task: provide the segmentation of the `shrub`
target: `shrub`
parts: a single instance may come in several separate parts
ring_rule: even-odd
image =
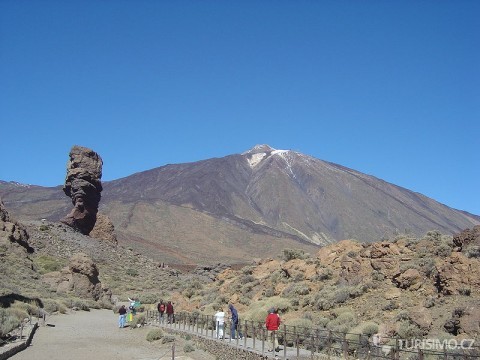
[[[18,307],[13,307],[13,306],[9,308],[8,311],[10,315],[16,317],[20,322],[29,316],[27,312],[27,311]]]
[[[420,338],[423,334],[423,333],[419,327],[409,321],[401,321],[397,331],[398,336],[402,339]]]
[[[333,275],[333,270],[332,272],[331,268],[323,268],[321,272],[317,274],[316,279],[320,281],[323,281],[327,280],[332,279]]]
[[[144,314],[139,314],[135,315],[130,323],[130,327],[132,328],[136,328],[145,324],[146,324],[146,318]]]
[[[330,319],[325,317],[321,317],[317,319],[317,322],[318,326],[323,327],[321,328],[326,328],[327,324],[329,323]]]
[[[386,278],[385,277],[381,272],[377,271],[373,271],[371,276],[374,281],[382,281]]]
[[[471,294],[471,289],[469,288],[462,288],[458,289],[459,294],[465,296],[470,296]]]
[[[480,258],[480,246],[470,245],[465,249],[465,255],[469,258]]]
[[[186,353],[195,351],[195,348],[193,344],[189,342],[185,343],[185,344],[183,348],[183,351]]]
[[[140,303],[145,304],[155,304],[160,301],[158,300],[161,298],[160,294],[156,293],[143,293],[136,297]]]
[[[269,288],[264,291],[264,296],[267,297],[271,297],[275,296],[275,290],[273,288]]]
[[[246,266],[242,268],[241,271],[244,275],[252,275],[255,268],[252,266]]]
[[[346,288],[341,288],[337,290],[334,295],[334,301],[339,304],[344,303],[349,298],[350,294],[348,289]]]
[[[333,299],[329,298],[323,298],[321,297],[317,299],[315,303],[315,307],[319,310],[323,310],[325,311],[330,309],[334,307],[335,304],[334,303]]]
[[[172,335],[166,335],[162,337],[161,343],[163,344],[173,342],[175,341],[175,337]]]
[[[196,291],[194,289],[190,288],[186,289],[181,293],[187,298],[190,299],[195,295]]]
[[[434,306],[435,304],[435,299],[432,297],[428,297],[424,302],[424,307],[426,308],[430,308]]]
[[[1,308],[0,309],[0,338],[3,337],[16,328],[20,326],[20,320],[15,316],[11,314],[8,310]]]
[[[163,331],[160,329],[153,329],[148,332],[146,338],[147,341],[152,342],[161,339],[164,335]]]
[[[46,299],[44,302],[44,310],[48,313],[50,314],[55,312],[59,310],[59,304],[54,300],[50,299]]]
[[[357,321],[354,314],[351,312],[347,311],[338,315],[335,319],[331,320],[327,325],[327,328],[333,331],[345,333],[349,331],[349,329],[356,325]]]
[[[295,259],[305,259],[309,257],[310,255],[304,252],[303,250],[299,249],[291,249],[287,248],[283,250],[282,259],[282,260],[287,261],[289,261]]]
[[[395,301],[391,300],[388,303],[382,307],[382,310],[385,311],[389,311],[394,310],[399,308],[398,304]]]
[[[288,299],[278,298],[277,298],[272,305],[274,305],[281,313],[285,313],[286,312],[290,309],[291,305],[290,301]]]
[[[126,274],[130,276],[134,277],[138,276],[138,272],[137,270],[132,268],[128,268],[126,271]]]
[[[452,249],[448,244],[442,243],[444,244],[440,244],[435,250],[435,255],[442,257],[447,257],[451,255]]]
[[[246,297],[241,297],[238,301],[239,303],[243,305],[248,306],[251,304],[251,300]]]
[[[90,309],[88,302],[86,300],[77,298],[74,298],[69,300],[69,304],[66,305],[72,307],[70,308],[75,308],[79,310],[89,311]]]
[[[28,317],[29,314],[30,315],[34,315],[38,313],[38,308],[35,302],[32,301],[27,303],[28,302],[15,301],[12,305],[11,307],[12,309],[17,308],[22,310],[26,312]]]
[[[395,316],[395,320],[398,321],[406,320],[410,320],[410,317],[407,311],[401,311]]]
[[[284,297],[288,297],[300,295],[305,295],[309,294],[310,290],[309,286],[301,283],[293,283],[286,287],[282,292],[282,296]]]
[[[437,245],[441,242],[442,238],[442,234],[437,230],[433,230],[427,232],[422,239],[422,240],[426,240],[431,241],[435,244]]]
[[[50,272],[57,271],[61,270],[64,265],[63,261],[57,258],[47,255],[40,255],[34,260],[35,264],[37,267],[40,274],[45,274]]]
[[[313,322],[310,320],[306,318],[294,318],[296,319],[291,319],[285,322],[286,325],[291,327],[295,326],[298,334],[309,335],[313,326]]]
[[[374,334],[378,332],[379,326],[377,323],[370,321],[361,324],[361,333],[368,336],[372,336]]]

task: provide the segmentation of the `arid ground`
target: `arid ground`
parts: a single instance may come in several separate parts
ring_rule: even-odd
[[[30,347],[11,358],[15,360],[62,360],[66,359],[73,360],[82,360],[86,359],[93,360],[163,360],[172,359],[172,343],[162,344],[160,340],[151,343],[146,340],[146,335],[152,329],[148,327],[133,329],[127,328],[119,328],[117,322],[118,316],[110,310],[93,310],[88,312],[84,311],[74,312],[67,315],[55,315],[47,318],[46,325],[38,328]],[[199,349],[185,354],[183,350],[185,340],[177,337],[175,343],[175,359],[182,360],[214,360],[213,356]]]

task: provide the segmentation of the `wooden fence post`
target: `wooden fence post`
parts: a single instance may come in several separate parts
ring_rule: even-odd
[[[295,334],[295,338],[296,350],[296,356],[298,360],[300,353],[299,335],[297,334]]]

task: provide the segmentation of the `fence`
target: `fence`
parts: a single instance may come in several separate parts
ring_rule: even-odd
[[[281,348],[276,353],[274,348],[271,355],[281,359],[369,359],[376,360],[380,359],[401,360],[469,360],[480,359],[480,347],[474,345],[473,340],[464,342],[451,341],[415,340],[408,341],[392,338],[383,338],[381,344],[375,345],[367,335],[336,332],[327,329],[302,327],[282,325],[276,333],[277,338]],[[146,321],[190,333],[214,339],[219,339],[214,316],[195,313],[182,312],[176,313],[173,322],[168,323],[166,317],[162,324],[157,311],[146,311]],[[226,321],[224,327],[225,340],[233,346],[242,347],[263,354],[268,354],[270,339],[267,339],[267,332],[263,323],[245,320],[238,324],[236,333],[241,333],[244,337],[231,339],[232,322]]]

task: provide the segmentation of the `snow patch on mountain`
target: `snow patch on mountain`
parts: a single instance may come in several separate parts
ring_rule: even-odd
[[[250,167],[252,167],[252,168],[259,164],[266,156],[266,153],[257,153],[255,154],[254,154],[250,157],[246,159],[248,160]]]
[[[271,156],[277,155],[282,157],[286,161],[285,155],[291,151],[289,150],[278,150],[271,147],[267,145],[256,145],[251,149],[241,154],[243,155],[247,155],[247,160],[249,164],[252,168],[256,166],[263,160]]]

